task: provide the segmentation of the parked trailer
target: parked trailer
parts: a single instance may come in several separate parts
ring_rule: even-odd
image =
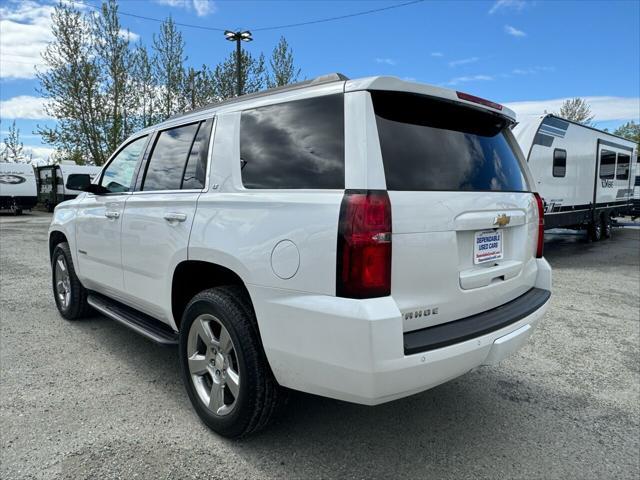
[[[630,208],[634,178],[630,167],[636,163],[637,148],[635,143],[621,137],[590,127],[566,120],[551,114],[547,114],[538,118],[521,121],[513,128],[513,132],[526,158],[545,205],[545,229],[558,228],[587,229],[592,240],[596,241],[611,234],[612,217],[618,216]]]
[[[38,197],[39,202],[43,204],[48,211],[52,212],[57,204],[65,200],[73,199],[82,192],[73,187],[86,184],[86,176],[91,180],[100,172],[101,167],[82,165],[63,162],[59,164],[37,167],[39,184]]]
[[[36,179],[33,167],[29,164],[19,163],[0,163],[0,210],[8,210],[16,215],[20,215],[23,210],[30,210],[37,202],[37,194]]]
[[[640,217],[640,163],[636,162],[635,167],[635,173],[633,190],[631,202],[631,206],[627,213],[627,215],[631,216],[633,220]]]

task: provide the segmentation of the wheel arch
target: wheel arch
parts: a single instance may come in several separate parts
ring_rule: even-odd
[[[57,230],[52,230],[49,234],[49,257],[51,260],[55,247],[59,244],[65,242],[69,242],[67,237],[65,233],[61,231]]]
[[[235,285],[240,287],[247,296],[253,305],[250,294],[243,280],[236,272],[225,266],[207,261],[197,260],[186,260],[179,263],[174,270],[171,285],[171,310],[176,327],[180,330],[183,312],[191,299],[198,293],[204,290],[225,285]]]

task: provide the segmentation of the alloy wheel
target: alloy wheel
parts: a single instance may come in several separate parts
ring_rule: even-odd
[[[202,314],[195,319],[190,328],[187,345],[187,351],[189,371],[193,384],[200,400],[212,413],[221,416],[227,415],[233,411],[237,403],[240,387],[240,379],[238,361],[236,350],[230,335],[226,328],[218,318],[210,314]]]

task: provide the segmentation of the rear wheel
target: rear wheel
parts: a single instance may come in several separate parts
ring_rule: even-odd
[[[262,428],[268,424],[283,402],[282,392],[271,372],[261,344],[253,311],[248,299],[241,289],[229,286],[206,290],[195,296],[186,308],[181,325],[180,342],[181,369],[184,383],[195,410],[204,423],[219,434],[234,438],[245,436]]]
[[[68,243],[64,242],[56,245],[52,255],[52,283],[54,296],[58,310],[63,317],[68,320],[75,320],[88,316],[91,310],[87,302],[87,292],[80,282],[76,275]]]
[[[610,215],[606,214],[605,213],[602,217],[602,234],[604,238],[610,238],[612,234],[612,223]]]
[[[588,231],[589,239],[594,242],[599,241],[601,240],[602,236],[602,222],[596,219],[589,226]]]

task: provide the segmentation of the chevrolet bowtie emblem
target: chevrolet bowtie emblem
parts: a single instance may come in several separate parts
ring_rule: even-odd
[[[510,222],[510,216],[509,216],[505,214],[501,214],[497,216],[496,216],[494,220],[494,225],[502,227],[508,225]]]

